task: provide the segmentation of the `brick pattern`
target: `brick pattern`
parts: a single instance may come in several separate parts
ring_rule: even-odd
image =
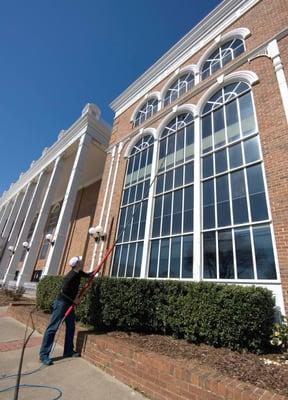
[[[15,350],[21,349],[23,345],[23,340],[11,340],[13,341],[1,342],[0,343],[0,352],[10,351]],[[42,338],[40,337],[31,337],[28,342],[26,347],[29,348],[37,346],[41,344],[42,340]]]
[[[98,335],[88,335],[78,326],[76,333],[77,349],[81,350],[83,358],[112,375],[124,383],[142,392],[152,400],[280,400],[284,400],[288,398],[266,390],[232,379],[204,366],[198,366],[196,362],[189,362],[176,360],[170,357],[146,351],[121,340],[104,334]],[[9,309],[9,315],[24,323],[27,319],[28,310],[21,306],[13,307],[13,304]],[[38,313],[32,316],[37,330],[43,332],[46,327],[49,315]],[[64,329],[59,336],[59,342],[63,344],[64,334]]]

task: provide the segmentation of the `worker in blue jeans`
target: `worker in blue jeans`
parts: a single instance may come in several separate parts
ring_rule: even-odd
[[[65,277],[59,293],[53,304],[53,310],[50,322],[45,331],[39,355],[40,357],[40,361],[45,365],[52,365],[53,362],[49,356],[51,351],[56,333],[65,314],[69,307],[73,304],[77,305],[80,301],[78,294],[81,277],[89,278],[92,273],[87,273],[83,272],[82,256],[78,256],[70,259],[69,264],[72,269]],[[74,310],[65,318],[66,330],[63,357],[78,357],[80,353],[74,352],[73,341],[75,330],[75,313]]]

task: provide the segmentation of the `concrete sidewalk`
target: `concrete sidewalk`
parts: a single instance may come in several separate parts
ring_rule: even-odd
[[[131,400],[145,400],[146,398],[102,371],[80,358],[68,359],[61,358],[63,348],[57,345],[53,356],[56,360],[53,366],[46,367],[31,375],[22,377],[21,384],[33,384],[53,386],[59,388],[63,394],[60,400]],[[0,375],[14,374],[17,370],[25,328],[21,323],[9,317],[5,316],[5,309],[0,308]],[[40,366],[38,359],[38,354],[42,337],[39,333],[34,333],[29,348],[26,348],[23,365],[22,372],[34,370]],[[59,392],[52,389],[38,388],[20,388],[18,400],[22,400],[26,399],[33,400],[45,400],[60,399]],[[14,390],[6,392],[1,392],[3,389],[14,385],[16,378],[0,379],[0,400],[10,400],[14,398]]]

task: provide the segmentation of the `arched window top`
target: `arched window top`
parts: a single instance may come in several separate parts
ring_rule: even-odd
[[[250,90],[250,85],[245,82],[239,81],[227,85],[222,88],[210,97],[211,98],[207,101],[205,106],[203,110],[203,114],[205,114],[219,107],[228,102],[232,99]]]
[[[166,126],[161,133],[160,138],[163,138],[175,132],[180,129],[185,127],[193,122],[194,119],[192,114],[190,113],[183,113],[178,115],[169,122]]]
[[[186,71],[186,72],[182,74],[176,78],[165,92],[163,101],[164,107],[170,104],[175,100],[188,91],[188,90],[194,86],[194,73],[191,71]]]
[[[146,101],[136,113],[134,120],[134,127],[138,126],[151,117],[157,112],[158,108],[158,100],[156,97],[152,97]]]
[[[133,147],[130,153],[129,157],[130,157],[144,150],[154,144],[154,139],[153,135],[146,135],[140,139]]]
[[[245,51],[244,40],[240,38],[235,37],[223,43],[207,57],[204,61],[202,65],[201,72],[201,76],[202,80],[206,79],[215,72],[237,57]]]

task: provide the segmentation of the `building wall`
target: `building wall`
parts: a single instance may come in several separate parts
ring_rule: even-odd
[[[94,221],[99,221],[102,213],[104,222],[108,218],[107,227],[110,231],[112,221],[113,224],[109,239],[114,241],[126,167],[126,160],[123,156],[130,141],[125,141],[138,134],[141,128],[157,128],[161,122],[171,111],[175,104],[197,104],[199,100],[220,75],[230,72],[234,65],[246,54],[274,36],[286,28],[288,17],[288,9],[286,0],[277,0],[272,2],[268,0],[262,0],[223,32],[228,32],[236,28],[243,27],[250,29],[251,35],[245,40],[246,50],[241,56],[227,65],[193,88],[191,90],[138,127],[134,129],[130,121],[132,113],[143,101],[144,97],[136,102],[115,119],[111,138],[110,147],[123,140],[124,146],[119,157],[117,147],[113,163],[113,155],[109,154],[107,158]],[[288,234],[287,173],[287,158],[285,154],[288,148],[287,125],[274,67],[272,61],[268,57],[262,56],[233,69],[237,71],[249,70],[256,73],[259,78],[259,83],[252,87],[255,104],[267,181],[268,195],[271,209],[276,243],[285,304],[288,310]],[[287,76],[288,40],[287,36],[278,42],[280,54]],[[212,45],[210,43],[186,61],[183,65],[196,64],[203,54]],[[173,74],[171,74],[148,92],[160,91]],[[108,213],[109,198],[105,203],[105,193],[107,189],[111,196],[111,207]],[[105,267],[104,273],[109,274],[111,256]],[[108,181],[109,171],[113,177]],[[116,180],[113,189],[113,179],[114,175]],[[101,256],[100,248],[97,256]]]

